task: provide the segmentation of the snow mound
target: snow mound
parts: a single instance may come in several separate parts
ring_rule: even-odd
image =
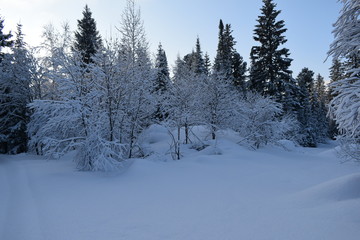
[[[169,139],[169,134],[167,128],[157,124],[153,124],[155,125],[152,125],[148,128],[143,131],[140,137],[143,143],[152,144],[161,142],[165,140]]]
[[[301,192],[301,195],[307,199],[314,199],[334,201],[343,201],[356,199],[360,199],[360,173],[356,173],[358,174],[353,174],[334,179],[320,184],[316,186],[312,187]]]

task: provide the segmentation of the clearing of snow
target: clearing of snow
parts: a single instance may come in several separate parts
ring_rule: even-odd
[[[248,150],[236,144],[236,140],[229,135],[214,142],[208,140],[206,149],[199,151],[185,145],[181,146],[183,157],[178,161],[169,160],[170,153],[166,130],[154,129],[150,134],[146,148],[151,155],[146,159],[135,159],[128,169],[119,173],[104,173],[82,172],[74,170],[73,155],[68,155],[59,160],[50,160],[37,156],[25,154],[14,156],[0,155],[0,240],[90,240],[94,239],[115,240],[149,240],[153,239],[192,240],[230,239],[263,240],[267,239],[286,240],[320,240],[360,239],[360,165],[350,162],[341,164],[334,150],[336,145],[331,143],[312,150],[298,147],[286,141],[255,151]]]

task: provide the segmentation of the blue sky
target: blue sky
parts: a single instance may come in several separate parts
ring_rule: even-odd
[[[197,36],[199,36],[203,52],[208,52],[212,60],[215,56],[217,44],[218,24],[220,18],[226,23],[231,23],[234,37],[237,42],[236,48],[241,55],[248,61],[251,47],[257,44],[253,39],[253,30],[262,5],[262,0],[137,0],[144,22],[146,33],[151,47],[150,51],[154,54],[160,41],[168,57],[169,64],[172,66],[178,54],[182,56],[193,50]],[[331,59],[324,63],[329,46],[333,39],[332,30],[332,24],[336,21],[341,5],[335,0],[275,0],[278,9],[282,11],[278,19],[285,20],[285,25],[288,30],[285,35],[289,42],[284,46],[290,49],[290,57],[294,59],[291,68],[295,77],[304,66],[328,78]],[[115,27],[119,24],[126,0],[0,0],[0,14],[5,20],[5,29],[15,29],[16,23],[21,22],[27,40],[31,45],[35,45],[41,41],[41,35],[44,25],[52,23],[59,28],[63,22],[68,22],[73,30],[76,30],[77,19],[82,18],[82,11],[85,5],[88,4],[97,23],[99,31],[103,37],[117,34]]]

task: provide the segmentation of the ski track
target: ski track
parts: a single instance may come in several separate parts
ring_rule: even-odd
[[[7,196],[3,196],[7,199],[7,203],[3,209],[3,222],[2,233],[0,233],[0,239],[7,240],[23,240],[28,239],[30,235],[33,239],[44,239],[40,226],[39,215],[38,208],[32,191],[26,166],[22,160],[14,160],[2,159],[1,167],[7,179],[7,191],[2,191]]]

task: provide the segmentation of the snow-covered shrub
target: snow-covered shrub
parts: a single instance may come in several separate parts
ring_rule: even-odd
[[[75,149],[79,142],[85,139],[85,131],[81,116],[82,110],[79,101],[67,101],[37,100],[29,105],[33,113],[28,126],[28,131],[29,141],[28,146],[30,151],[40,154],[57,158],[69,151]]]
[[[264,97],[256,93],[249,93],[242,98],[237,109],[236,117],[234,116],[234,131],[235,129],[244,140],[239,143],[254,148],[258,148],[272,142],[286,138],[286,134],[293,130],[294,126],[291,123],[291,118],[287,117],[280,118],[282,111],[280,104],[268,97]]]
[[[127,154],[127,146],[116,141],[109,141],[101,137],[101,136],[96,130],[81,143],[76,156],[75,160],[77,164],[77,169],[84,171],[109,171],[116,170],[122,167]]]

